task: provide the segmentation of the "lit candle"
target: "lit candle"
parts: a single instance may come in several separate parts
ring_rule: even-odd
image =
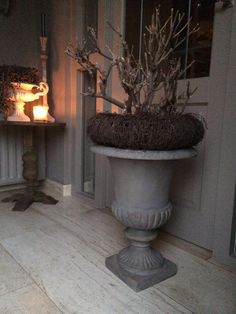
[[[46,16],[43,12],[41,15],[41,37],[45,37],[46,36],[45,27],[45,16]]]
[[[33,107],[33,111],[34,121],[46,122],[47,120],[48,108],[49,110],[48,106],[42,106],[38,105],[40,106],[35,106]]]

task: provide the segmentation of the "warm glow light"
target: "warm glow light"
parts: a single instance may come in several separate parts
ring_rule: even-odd
[[[48,107],[49,106],[34,106],[33,109],[34,121],[47,121]]]

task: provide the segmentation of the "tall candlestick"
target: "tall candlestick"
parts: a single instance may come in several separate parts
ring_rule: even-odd
[[[41,15],[41,37],[45,37],[46,36],[45,25],[45,16],[46,16],[43,12]]]
[[[40,38],[41,50],[40,59],[41,57],[41,62],[42,80],[45,82],[47,82],[47,58],[48,60],[47,51],[47,37],[45,36],[41,36]],[[43,106],[47,108],[47,110],[49,109],[47,95],[46,95],[44,96],[43,97]],[[47,111],[47,121],[51,122],[55,122],[55,118],[53,118]]]

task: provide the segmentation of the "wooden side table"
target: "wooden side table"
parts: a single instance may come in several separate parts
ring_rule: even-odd
[[[58,201],[52,197],[38,190],[39,186],[38,173],[38,157],[37,152],[34,146],[34,139],[33,132],[34,128],[65,128],[66,123],[57,123],[35,122],[20,122],[4,121],[0,121],[0,127],[9,126],[15,126],[23,128],[24,146],[24,152],[22,157],[23,163],[23,177],[26,181],[26,188],[25,193],[18,193],[11,196],[3,199],[2,202],[15,202],[13,209],[13,211],[24,211],[34,202],[40,202],[46,204],[56,204]]]

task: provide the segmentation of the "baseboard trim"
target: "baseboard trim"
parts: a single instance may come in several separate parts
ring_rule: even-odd
[[[56,190],[60,195],[65,196],[71,196],[71,192],[72,188],[70,184],[66,185],[64,185],[60,183],[49,179],[44,179],[46,180],[41,181],[41,185],[45,188],[50,188]],[[13,184],[0,186],[0,192],[6,192],[14,190],[20,190],[25,188],[27,184],[23,183],[16,183],[18,184]]]
[[[63,196],[71,196],[71,184],[65,185],[56,181],[50,179],[46,179],[43,184],[44,187],[47,188],[52,188],[54,189]]]

